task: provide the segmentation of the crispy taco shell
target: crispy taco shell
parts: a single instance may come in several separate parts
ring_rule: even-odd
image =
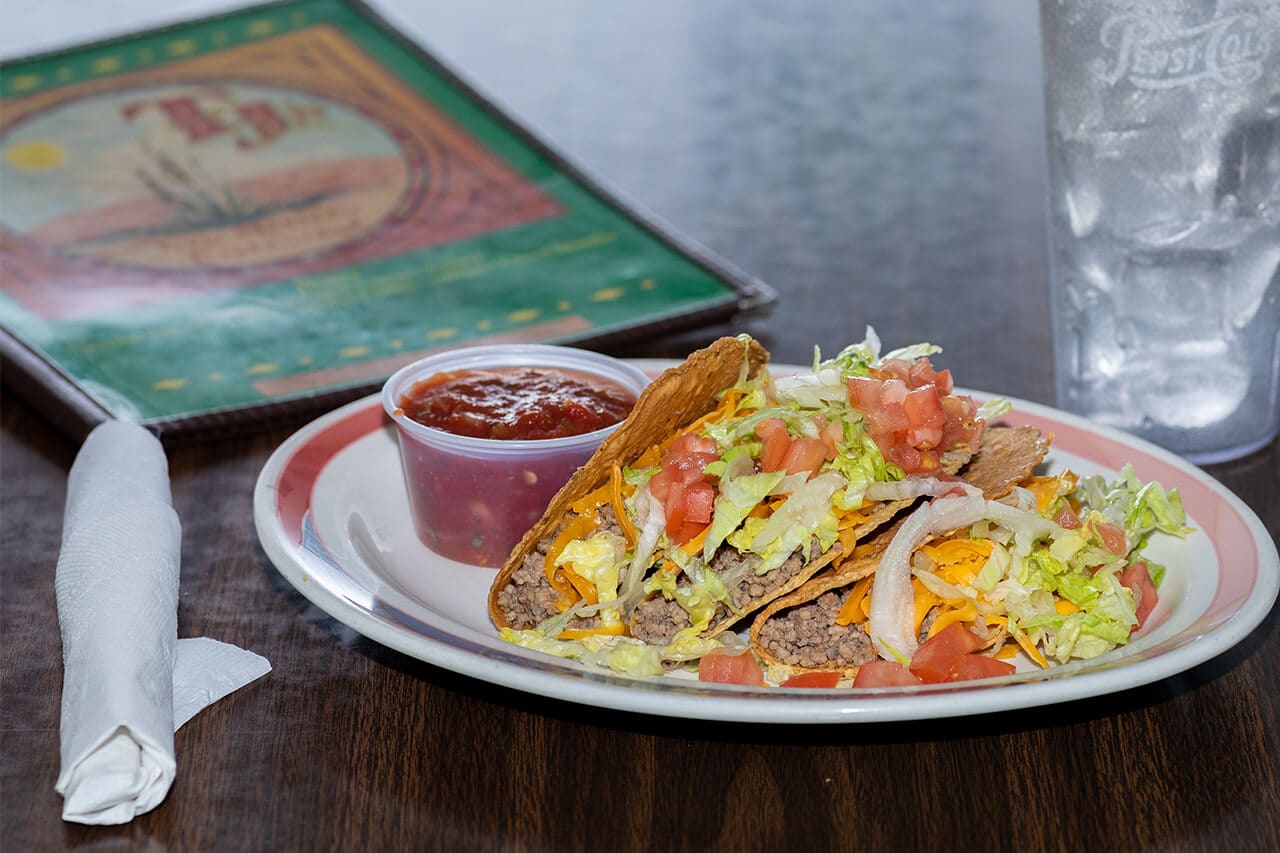
[[[853,585],[873,574],[883,553],[905,519],[904,515],[861,544],[853,558],[833,571],[815,577],[792,592],[773,599],[754,620],[749,632],[750,644],[762,660],[770,664],[786,664],[799,671],[839,671],[850,675],[858,666],[843,661],[874,654],[869,639],[862,625],[838,626],[833,619]],[[987,500],[998,500],[1008,495],[1016,485],[1031,475],[1047,453],[1048,441],[1033,427],[994,427],[986,429],[980,450],[959,473],[965,481],[982,490]]]
[[[753,377],[768,362],[769,354],[761,344],[747,337],[724,337],[690,355],[682,364],[664,371],[643,391],[631,413],[590,458],[555,495],[539,522],[525,534],[509,556],[490,587],[489,610],[492,621],[499,627],[510,627],[499,601],[499,595],[512,581],[512,576],[541,541],[554,534],[574,502],[607,482],[614,465],[628,465],[648,449],[670,438],[673,433],[714,410],[722,393],[738,381],[745,359],[748,377]]]

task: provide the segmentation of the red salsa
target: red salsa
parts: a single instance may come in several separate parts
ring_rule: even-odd
[[[596,376],[558,369],[523,367],[503,367],[439,373],[416,384],[398,402],[405,416],[420,424],[458,435],[487,439],[538,440],[585,434],[616,424],[625,418],[636,402],[635,396],[617,384]]]

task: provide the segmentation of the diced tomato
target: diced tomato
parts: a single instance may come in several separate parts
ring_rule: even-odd
[[[873,660],[859,667],[852,684],[854,688],[865,687],[906,686],[917,685],[923,683],[919,677],[914,674],[904,665],[896,661],[880,660]]]
[[[912,362],[902,359],[884,359],[877,368],[872,369],[871,374],[877,378],[882,380],[897,379],[905,383],[911,375]]]
[[[670,538],[680,527],[684,520],[687,507],[685,499],[686,486],[681,482],[677,481],[669,484],[667,497],[664,503],[666,526],[666,532]]]
[[[926,683],[939,683],[948,681],[963,655],[976,651],[982,642],[959,622],[954,622],[921,644],[913,656],[909,666],[910,671]]]
[[[881,403],[883,385],[880,380],[868,377],[851,377],[848,381],[850,403],[855,409],[867,413],[877,410]]]
[[[887,406],[890,404],[901,404],[905,399],[910,390],[905,381],[898,379],[887,379],[884,383],[884,388],[882,394],[883,403]]]
[[[677,544],[681,544],[696,535],[711,520],[715,497],[714,478],[704,473],[706,467],[720,458],[715,440],[687,432],[676,438],[663,456],[660,470],[653,475],[649,482],[650,493],[663,505],[667,536]]]
[[[819,436],[826,448],[826,459],[830,460],[836,457],[838,450],[838,444],[843,440],[844,436],[843,425],[838,421],[834,421],[822,427]]]
[[[665,505],[666,500],[668,496],[672,477],[668,471],[660,470],[649,479],[649,489],[654,498]]]
[[[937,374],[928,359],[920,359],[911,363],[907,378],[908,385],[913,389],[915,389],[934,384],[936,380]]]
[[[715,494],[714,487],[704,482],[690,485],[686,487],[685,499],[686,507],[685,517],[687,521],[705,524],[712,522]]]
[[[1076,529],[1080,527],[1081,523],[1078,515],[1069,503],[1065,502],[1055,515],[1053,521],[1061,527],[1068,529]]]
[[[927,359],[914,360],[888,359],[872,370],[870,377],[856,377],[848,380],[850,404],[862,413],[867,430],[887,460],[901,468],[908,474],[935,474],[940,468],[941,453],[963,445],[976,451],[986,424],[977,416],[978,406],[969,396],[952,396],[954,386],[950,371],[935,371]]]
[[[685,520],[673,534],[669,534],[669,538],[672,543],[676,545],[682,545],[693,539],[706,528],[709,524],[696,522]]]
[[[976,402],[967,395],[948,395],[941,398],[941,402],[948,419],[942,447],[948,449],[963,445],[977,451],[986,423],[977,417],[978,408]]]
[[[738,653],[725,649],[716,649],[702,656],[699,662],[699,681],[732,684],[763,685],[763,672],[749,649]]]
[[[943,439],[947,419],[935,387],[930,385],[910,391],[902,403],[910,424],[907,434],[907,441],[911,446],[921,449],[932,449],[940,445]]]
[[[946,422],[946,413],[941,404],[941,398],[935,386],[927,385],[909,391],[903,402],[906,413],[913,427],[944,427]]]
[[[937,454],[925,454],[904,442],[891,445],[887,451],[881,448],[887,460],[909,472],[916,473],[931,473],[937,466]]]
[[[705,480],[704,468],[719,459],[718,449],[713,439],[693,434],[685,434],[677,437],[662,459],[662,470],[673,480],[679,480],[687,485]]]
[[[1092,527],[1099,537],[1104,547],[1113,554],[1124,556],[1129,552],[1125,532],[1121,527],[1106,522],[1094,521]]]
[[[669,456],[681,456],[693,453],[714,453],[718,450],[715,440],[705,436],[701,436],[695,433],[685,433],[675,439],[667,452]]]
[[[839,679],[839,673],[834,671],[817,671],[798,674],[790,677],[781,683],[781,687],[812,688],[831,688],[837,686]]]
[[[1137,601],[1136,611],[1138,622],[1135,630],[1142,628],[1145,624],[1146,620],[1158,602],[1158,595],[1146,563],[1142,561],[1136,561],[1128,566],[1118,577],[1119,582],[1124,586],[1132,590]]]
[[[791,443],[782,461],[781,467],[789,474],[807,472],[816,472],[827,458],[827,446],[818,438],[796,438]]]
[[[962,656],[952,672],[951,679],[958,681],[972,680],[1013,674],[1017,668],[1012,664],[983,655],[970,653]]]
[[[865,413],[868,429],[873,437],[880,436],[887,436],[893,433],[903,432],[911,426],[911,422],[901,402],[886,401],[875,411]]]
[[[688,484],[701,481],[706,478],[704,471],[705,467],[719,459],[719,454],[711,452],[690,452],[679,455],[669,453],[663,460],[662,467],[672,479]]]
[[[783,421],[778,418],[767,418],[756,425],[754,432],[763,439],[763,447],[760,459],[760,466],[762,471],[767,472],[782,470],[782,464],[791,443],[791,438]]]

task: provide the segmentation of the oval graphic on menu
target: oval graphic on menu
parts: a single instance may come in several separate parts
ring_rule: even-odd
[[[425,162],[405,150],[395,132],[359,110],[330,98],[279,86],[218,81],[132,88],[88,95],[37,113],[8,128],[0,139],[0,165],[8,198],[23,201],[0,208],[0,224],[56,254],[118,266],[188,271],[251,267],[316,256],[363,237],[393,215],[415,185],[422,186]],[[57,192],[38,191],[52,182],[62,189]]]

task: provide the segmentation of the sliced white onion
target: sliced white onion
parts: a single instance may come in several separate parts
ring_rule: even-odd
[[[959,481],[944,481],[934,477],[909,477],[900,481],[878,482],[869,483],[865,491],[865,498],[874,501],[887,501],[910,500],[926,495],[935,496],[942,495],[959,488],[967,495],[979,494],[980,490],[970,484]]]
[[[909,659],[919,647],[913,624],[914,596],[911,581],[910,559],[916,548],[929,537],[935,534],[968,526],[982,518],[989,504],[979,493],[941,499],[924,505],[907,517],[882,556],[876,571],[872,589],[869,619],[869,632],[880,656],[889,660]]]
[[[1042,517],[1036,511],[1020,509],[998,502],[989,502],[985,518],[997,523],[1013,533],[1015,546],[1014,555],[1025,555],[1030,553],[1032,546],[1036,540],[1050,535],[1060,529],[1058,525]]]

